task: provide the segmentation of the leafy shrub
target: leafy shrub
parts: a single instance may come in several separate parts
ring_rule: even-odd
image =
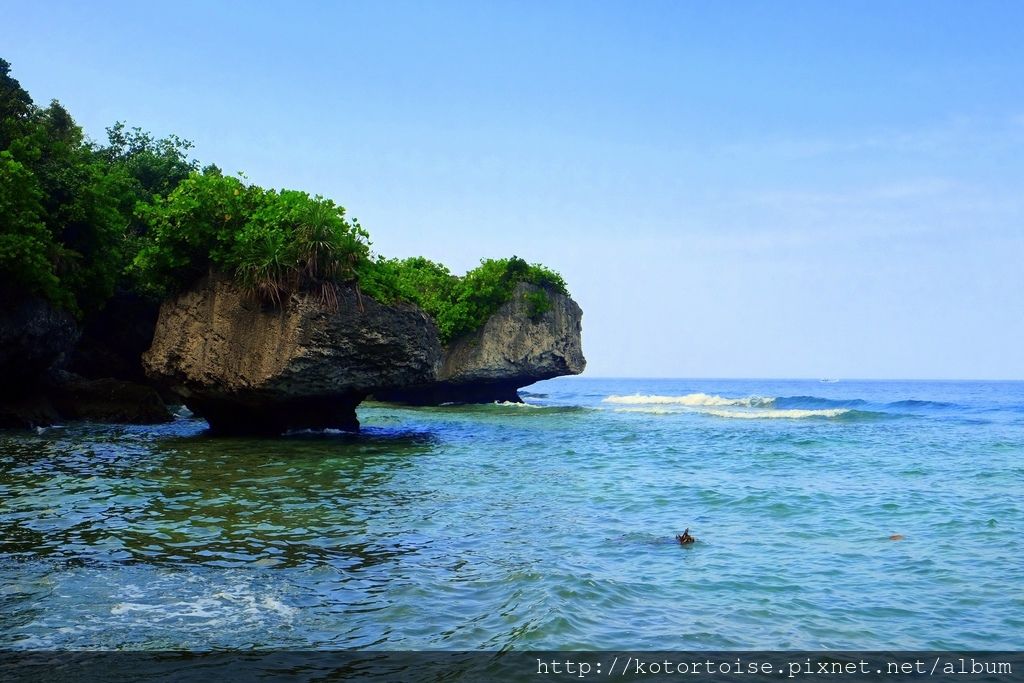
[[[528,315],[532,320],[537,321],[547,312],[551,309],[551,303],[549,295],[543,290],[538,291],[536,290],[525,293],[523,297],[527,304]]]
[[[126,179],[127,199],[133,201],[125,214],[130,215],[136,201],[148,201],[157,195],[166,196],[193,172],[198,170],[198,162],[186,156],[193,144],[174,135],[159,139],[138,127],[127,128],[125,122],[118,122],[106,129],[107,144],[96,148],[97,156],[110,166],[119,170]]]
[[[221,173],[215,168],[192,174],[165,199],[158,197],[137,209],[147,228],[146,240],[133,262],[140,279],[163,295],[179,291],[212,269],[233,276],[248,291],[267,303],[278,305],[292,292],[314,291],[326,305],[336,305],[334,283],[355,282],[362,266],[369,258],[369,236],[356,221],[345,220],[345,210],[328,199],[293,190],[267,190]]]

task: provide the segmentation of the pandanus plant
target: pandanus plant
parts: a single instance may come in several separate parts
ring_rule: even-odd
[[[348,223],[344,218],[344,209],[325,199],[291,191],[271,192],[263,194],[263,206],[256,212],[237,238],[234,256],[237,263],[235,274],[245,290],[260,300],[278,307],[291,293],[304,292],[314,295],[322,305],[331,310],[338,310],[337,283],[356,282],[360,263],[368,257],[369,249],[365,233],[356,222]]]
[[[332,310],[336,310],[338,302],[335,284],[339,279],[341,269],[339,259],[344,257],[339,251],[343,225],[338,208],[325,201],[317,201],[309,204],[295,232],[297,289],[307,289],[317,295],[321,303]]]

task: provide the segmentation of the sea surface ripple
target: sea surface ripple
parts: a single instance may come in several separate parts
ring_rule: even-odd
[[[185,416],[168,425],[136,427],[75,423],[34,432],[0,431],[0,648],[30,649],[372,648],[377,649],[1022,649],[1024,640],[1024,382],[851,382],[723,380],[611,380],[568,378],[539,383],[523,392],[526,404],[411,408],[369,403],[360,408],[361,434],[302,433],[272,440],[210,437],[204,422]],[[687,526],[699,541],[684,548],[673,538]]]

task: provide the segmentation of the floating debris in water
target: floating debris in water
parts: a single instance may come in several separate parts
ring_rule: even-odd
[[[689,528],[686,528],[682,534],[677,534],[675,538],[682,545],[686,545],[694,543],[696,539],[689,534]]]

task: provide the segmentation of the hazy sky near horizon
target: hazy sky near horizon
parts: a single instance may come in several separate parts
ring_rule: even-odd
[[[195,156],[266,186],[306,189],[338,200],[371,231],[375,250],[390,256],[426,255],[462,273],[484,257],[518,255],[562,271],[583,310],[588,376],[916,378],[1024,378],[1024,2],[543,2],[35,3],[2,1],[0,52],[37,103],[59,98],[94,139],[116,120],[195,141]]]

